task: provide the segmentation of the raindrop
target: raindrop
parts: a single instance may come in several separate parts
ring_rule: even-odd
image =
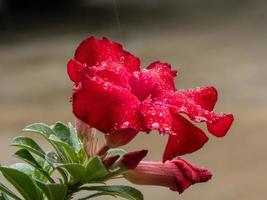
[[[129,126],[129,122],[127,121],[123,122],[121,129],[122,128],[127,128]]]
[[[195,122],[202,122],[207,120],[205,117],[197,116],[193,119],[195,119]]]
[[[140,78],[140,72],[136,71],[132,73],[134,74],[133,75],[138,79]]]
[[[103,84],[103,88],[107,90],[109,87],[109,82],[108,84],[107,82]]]
[[[125,59],[124,56],[121,56],[120,58],[120,62],[124,62]]]
[[[152,129],[158,129],[159,127],[159,123],[155,122],[152,124]]]

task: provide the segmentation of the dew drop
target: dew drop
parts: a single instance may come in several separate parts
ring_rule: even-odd
[[[107,82],[103,84],[103,88],[107,90],[109,88],[109,84]]]
[[[158,129],[159,127],[159,123],[155,122],[153,123],[152,124],[152,129]]]
[[[197,116],[193,119],[195,119],[195,122],[201,122],[206,121],[206,118],[205,117]]]
[[[121,129],[122,128],[127,128],[129,126],[129,122],[127,121],[123,122]]]
[[[125,59],[124,56],[121,56],[120,58],[120,62],[124,62]]]
[[[132,73],[134,74],[133,75],[138,79],[140,78],[140,72],[136,71]]]

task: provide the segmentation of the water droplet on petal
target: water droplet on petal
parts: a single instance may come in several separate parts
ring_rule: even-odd
[[[109,82],[108,84],[107,82],[103,84],[103,87],[106,91],[109,87]]]
[[[121,56],[120,58],[120,62],[124,62],[125,59],[124,56]]]
[[[194,121],[199,123],[200,122],[206,121],[207,119],[205,117],[197,116],[194,118]]]
[[[140,78],[140,72],[136,71],[132,73],[134,74],[133,75],[138,79]]]
[[[155,122],[153,123],[152,123],[151,127],[152,125],[152,129],[158,129],[159,127],[159,123]]]
[[[122,128],[127,128],[129,126],[129,122],[127,121],[123,122],[123,123],[121,127]]]

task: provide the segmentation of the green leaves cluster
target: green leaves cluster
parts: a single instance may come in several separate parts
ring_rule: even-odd
[[[66,125],[60,122],[58,122],[50,126],[42,123],[38,123],[27,126],[23,131],[32,132],[37,134],[44,138],[51,146],[52,150],[47,152],[36,142],[32,138],[25,136],[15,137],[11,145],[19,148],[15,155],[19,159],[24,162],[14,164],[10,166],[0,166],[0,170],[3,176],[13,187],[16,191],[11,190],[0,182],[0,200],[65,200],[72,199],[74,194],[82,190],[88,191],[89,195],[79,200],[84,200],[104,195],[119,196],[131,200],[142,200],[143,196],[140,191],[128,186],[120,185],[102,185],[106,180],[119,174],[115,171],[104,166],[101,158],[97,156],[89,158],[86,153],[81,142],[78,137],[75,129],[70,123]],[[115,149],[108,152],[109,155],[121,155],[125,152],[122,150]]]

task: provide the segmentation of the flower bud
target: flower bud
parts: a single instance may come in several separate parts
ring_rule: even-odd
[[[205,182],[212,178],[212,174],[207,169],[199,168],[179,158],[163,163],[159,162],[145,162],[143,161],[139,163],[135,169],[127,171],[124,175],[126,179],[135,184],[146,185],[151,185],[162,186],[167,187],[174,191],[181,193],[191,185],[196,183]]]
[[[121,161],[120,161],[122,165],[129,169],[134,169],[147,154],[148,152],[148,150],[142,150],[138,151],[130,152],[126,154],[122,157]]]
[[[96,137],[95,136],[95,129],[92,128],[87,124],[77,118],[76,119],[75,124],[77,132],[77,133],[83,144],[84,148],[85,149],[87,154],[89,157],[94,156],[96,155],[97,147],[97,143],[98,141]]]
[[[92,129],[89,125],[77,118],[75,120],[75,125],[77,132],[78,136],[82,139],[82,138],[87,137],[92,134]]]
[[[107,167],[111,167],[120,157],[119,155],[115,155],[113,156],[107,157],[103,160],[103,164]]]

